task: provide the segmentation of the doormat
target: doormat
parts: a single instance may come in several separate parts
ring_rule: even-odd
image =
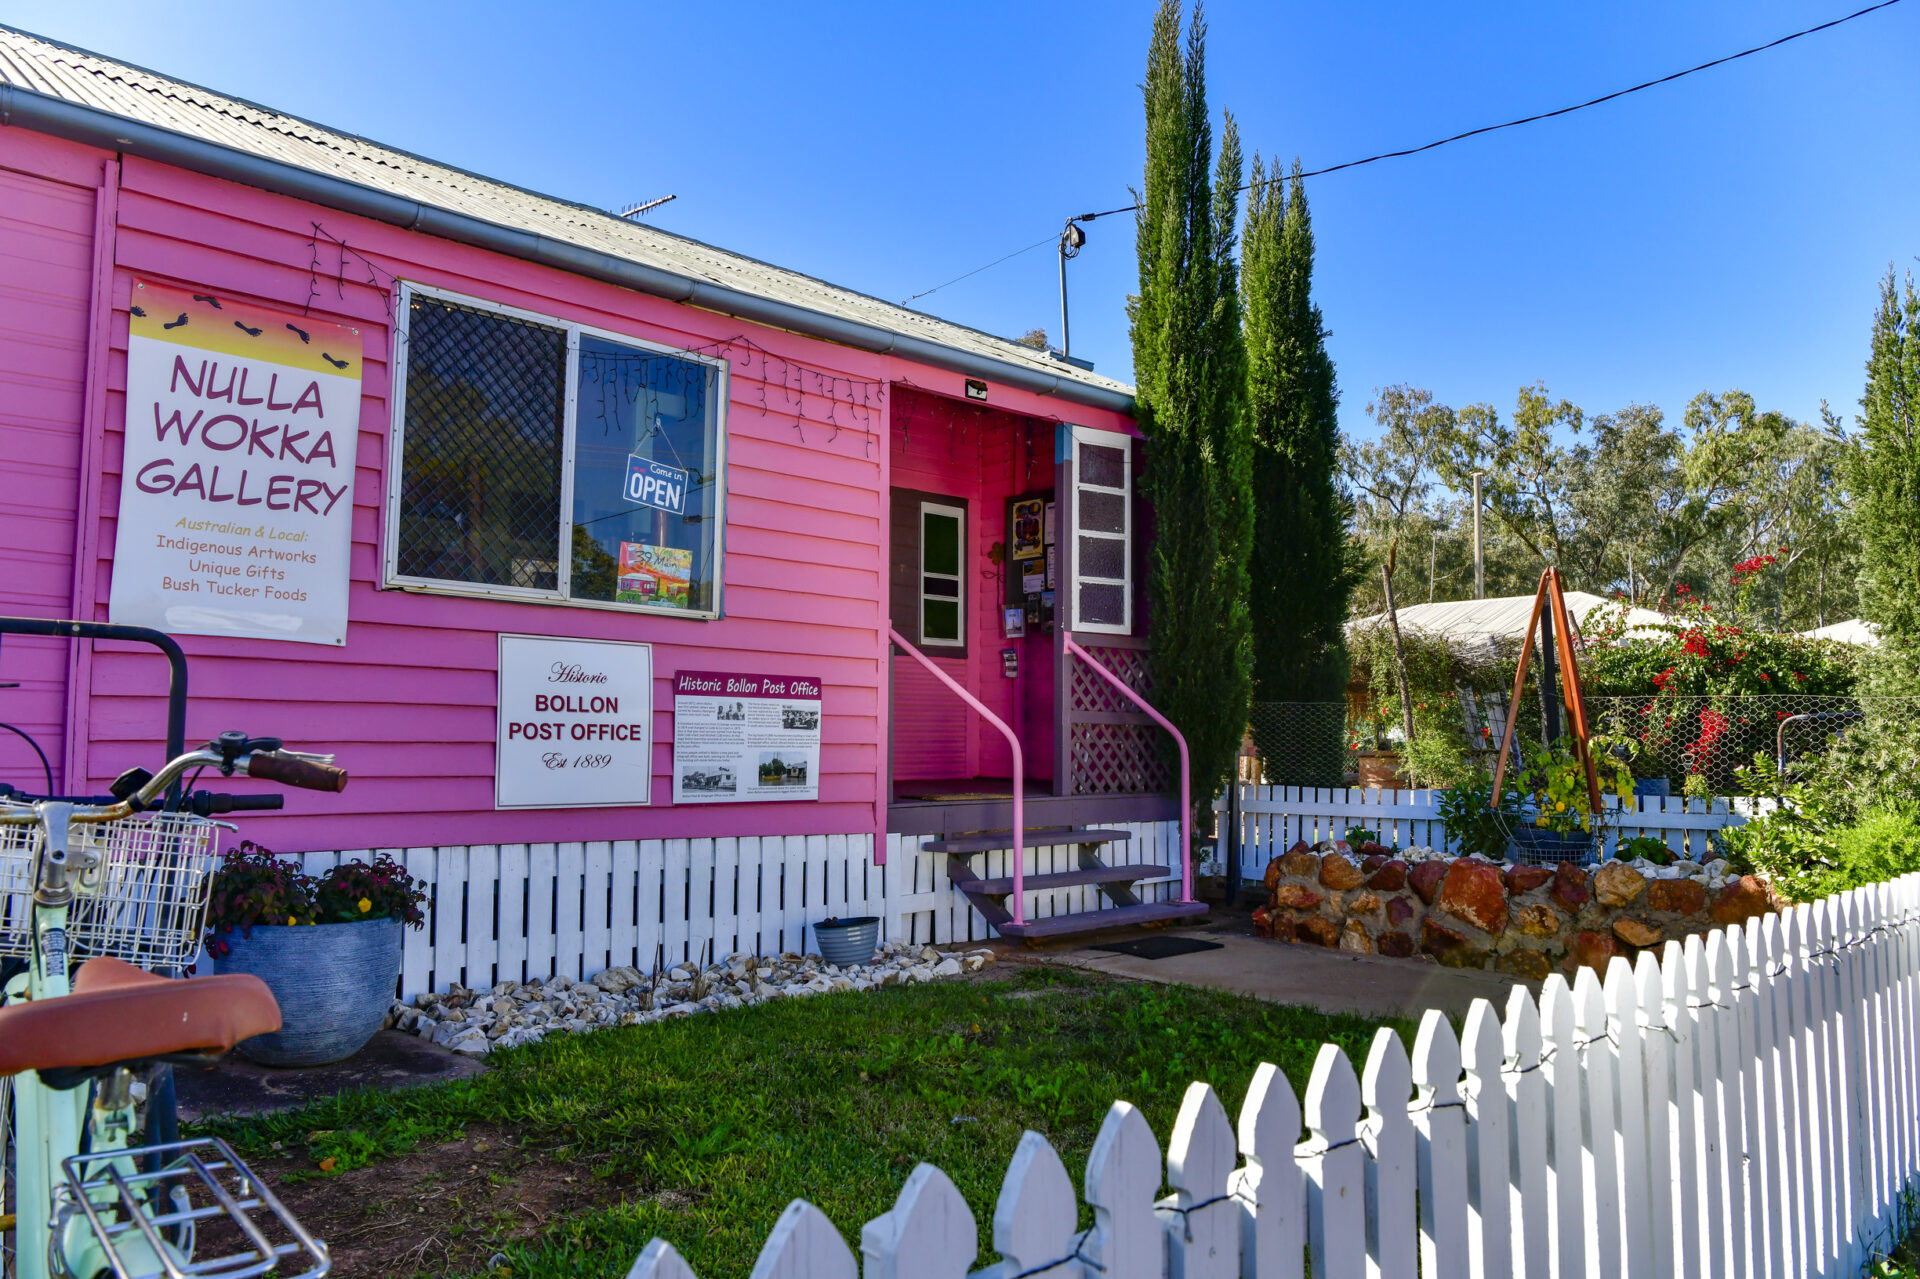
[[[1148,936],[1093,947],[1089,949],[1118,953],[1149,960],[1158,960],[1175,956],[1223,948],[1223,944],[1194,938],[1174,936]]]

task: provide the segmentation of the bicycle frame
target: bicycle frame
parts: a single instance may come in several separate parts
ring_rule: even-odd
[[[56,1090],[43,1085],[37,1072],[26,1072],[13,1078],[16,1222],[14,1230],[16,1279],[50,1279],[61,1272],[52,1267],[56,1254],[66,1275],[92,1276],[109,1265],[95,1233],[75,1204],[55,1212],[56,1190],[64,1185],[63,1160],[80,1150],[81,1135],[88,1130],[88,1110],[92,1108],[90,1149],[96,1153],[126,1149],[136,1119],[132,1097],[115,1088],[102,1088],[90,1108],[88,1087]],[[66,937],[67,907],[34,905],[35,948],[26,973],[16,976],[7,991],[9,1003],[23,994],[34,1000],[59,998],[69,993]],[[144,1238],[122,1245],[122,1261],[142,1272],[165,1273],[167,1261],[179,1267],[183,1258],[154,1256]],[[130,1159],[117,1161],[124,1176],[138,1171]]]

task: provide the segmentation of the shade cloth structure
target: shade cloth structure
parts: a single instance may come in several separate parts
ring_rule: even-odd
[[[1525,636],[1536,597],[1527,595],[1415,605],[1398,609],[1398,626],[1404,631],[1417,631],[1444,639],[1455,649],[1495,647],[1519,643]],[[1567,591],[1564,596],[1568,613],[1580,628],[1587,629],[1587,619],[1613,600],[1587,592]],[[1627,616],[1629,631],[1663,625],[1668,621],[1663,614],[1646,608],[1630,607]],[[1349,639],[1386,622],[1386,613],[1350,619],[1344,624]]]
[[[1799,632],[1801,636],[1813,639],[1823,639],[1867,647],[1879,647],[1880,641],[1878,627],[1859,618],[1855,618]]]

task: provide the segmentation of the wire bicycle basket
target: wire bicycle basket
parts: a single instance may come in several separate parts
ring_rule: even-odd
[[[217,822],[186,814],[165,812],[139,815],[107,823],[71,824],[68,846],[95,854],[98,863],[78,878],[68,916],[67,942],[74,958],[115,957],[146,968],[184,967],[194,961],[201,943],[217,851]],[[29,957],[32,943],[33,890],[45,837],[38,824],[0,826],[0,959]]]

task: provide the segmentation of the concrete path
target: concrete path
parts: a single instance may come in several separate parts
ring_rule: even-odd
[[[1353,954],[1311,946],[1283,944],[1234,933],[1192,929],[1167,934],[1219,943],[1222,948],[1152,960],[1082,947],[1051,952],[1043,960],[1134,979],[1226,990],[1286,1004],[1310,1006],[1325,1012],[1416,1019],[1430,1006],[1462,1017],[1474,998],[1485,998],[1501,1009],[1512,986],[1527,983],[1495,972],[1444,968],[1425,962]]]

